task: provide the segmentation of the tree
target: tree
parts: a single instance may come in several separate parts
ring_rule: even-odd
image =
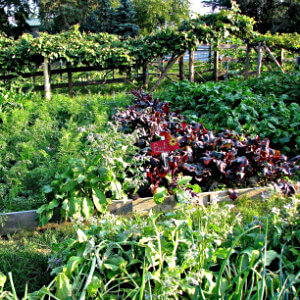
[[[121,0],[120,5],[117,9],[114,14],[113,21],[113,33],[120,35],[126,38],[130,36],[135,37],[133,36],[137,36],[139,32],[139,28],[136,24],[136,22],[135,17],[136,13],[133,8],[132,2],[128,0]]]
[[[112,33],[113,29],[113,17],[114,13],[112,5],[110,0],[99,0],[97,9],[96,14],[98,18],[98,31],[101,32],[105,32]]]
[[[262,33],[266,33],[267,31],[271,31],[272,33],[281,32],[300,32],[300,0],[235,0],[240,7],[241,13],[254,18],[256,21],[255,29]],[[219,8],[231,9],[231,0],[206,0],[202,1],[205,5],[214,9]]]
[[[29,29],[29,25],[26,23],[26,19],[30,16],[31,10],[28,1],[24,0],[0,0],[0,32],[3,32],[9,36],[18,37],[28,29]]]
[[[149,33],[159,28],[165,27],[167,25],[178,24],[184,19],[189,19],[189,12],[190,0],[133,0],[134,6],[136,13],[137,24],[143,34]]]
[[[39,0],[39,4],[40,16],[42,24],[42,29],[50,33],[56,33],[65,30],[69,30],[72,25],[76,24],[82,24],[86,23],[88,17],[90,17],[92,11],[96,8],[97,2],[96,0]]]

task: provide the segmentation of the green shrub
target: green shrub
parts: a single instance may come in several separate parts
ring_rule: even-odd
[[[73,98],[62,95],[53,95],[51,102],[43,100],[38,94],[30,93],[20,93],[13,89],[8,91],[1,88],[0,93],[0,211],[31,209],[37,208],[46,201],[42,191],[43,186],[49,184],[53,181],[56,172],[62,172],[68,164],[70,158],[83,158],[87,141],[83,137],[81,128],[92,125],[94,132],[101,133],[107,130],[106,125],[111,116],[115,113],[117,107],[121,107],[127,104],[130,99],[126,96],[119,94],[107,97],[99,95],[80,96]]]
[[[299,97],[299,85],[300,83],[299,74],[289,75],[284,74],[282,75],[275,75],[258,79],[252,79],[244,82],[236,81],[215,83],[209,82],[205,84],[190,83],[185,81],[174,84],[164,93],[162,98],[171,102],[174,108],[179,108],[192,118],[199,120],[207,127],[212,130],[220,131],[226,128],[245,134],[256,134],[263,138],[268,137],[273,147],[290,156],[299,154],[300,150],[300,107],[298,103]]]

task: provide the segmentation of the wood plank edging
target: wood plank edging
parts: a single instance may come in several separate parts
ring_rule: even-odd
[[[176,196],[167,196],[162,204],[156,204],[153,197],[141,198],[134,200],[114,200],[109,206],[110,213],[117,215],[128,215],[134,213],[146,215],[151,209],[158,211],[171,211],[177,204]],[[0,213],[0,235],[5,235],[17,232],[25,229],[32,230],[38,228],[37,214],[36,210],[31,210],[27,211],[23,211],[6,213]],[[199,196],[199,203],[205,205],[209,203],[216,202],[228,201],[231,190],[227,190],[223,191],[216,191],[200,193]],[[250,198],[255,198],[260,197],[263,192],[272,189],[269,187],[265,187],[261,188],[250,188],[235,190],[238,194],[239,197],[246,196]]]

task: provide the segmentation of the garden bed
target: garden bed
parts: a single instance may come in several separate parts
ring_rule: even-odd
[[[145,198],[141,198],[134,200],[131,199],[127,200],[113,200],[108,209],[111,214],[120,215],[128,215],[133,213],[140,214],[147,214],[152,209],[158,211],[171,211],[178,203],[175,196],[167,196],[162,204],[157,204],[152,197]],[[0,213],[0,235],[5,235],[14,233],[23,230],[35,230],[38,226],[38,217],[37,210],[24,211],[7,213]],[[198,194],[198,204],[206,205],[215,201],[217,202],[228,201],[233,201],[229,196],[233,194],[231,190],[227,190],[225,191],[215,191],[202,193]],[[260,188],[250,188],[235,190],[233,193],[239,197],[256,198],[261,198],[263,192],[272,189],[269,187],[264,187]],[[58,213],[53,215],[52,222],[56,222],[59,221]]]

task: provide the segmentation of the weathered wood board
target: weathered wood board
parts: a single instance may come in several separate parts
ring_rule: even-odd
[[[167,196],[162,204],[156,204],[153,197],[145,198],[141,198],[134,200],[117,200],[112,202],[109,206],[110,213],[117,215],[144,214],[147,214],[151,209],[157,211],[171,211],[177,204],[176,196]],[[27,229],[32,230],[38,227],[37,215],[36,210],[31,210],[29,211],[24,211],[0,214],[0,235],[7,235],[18,231]],[[226,201],[233,202],[229,197],[231,190],[222,191],[199,193],[198,203],[201,204],[206,205],[210,203]],[[261,198],[262,193],[272,189],[269,187],[265,187],[261,188],[252,188],[236,190],[239,198],[245,196],[252,199]],[[54,221],[58,220],[56,217]]]

